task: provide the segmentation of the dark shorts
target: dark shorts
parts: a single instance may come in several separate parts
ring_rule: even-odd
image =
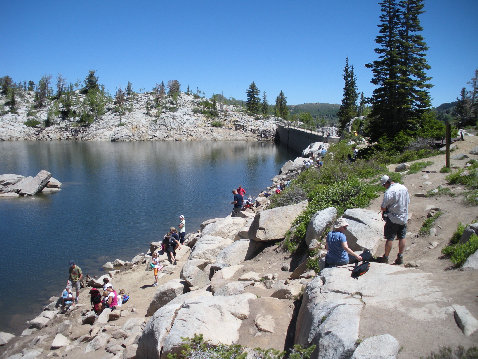
[[[358,262],[356,258],[351,256],[349,256],[349,260],[347,263],[346,261],[342,262],[334,263],[330,263],[326,261],[325,260],[325,264],[324,268],[331,268],[339,266],[341,266],[349,264],[354,264]]]
[[[169,253],[174,253],[172,254],[176,255],[175,248],[176,247],[168,245],[166,248],[166,252]]]
[[[407,225],[405,224],[403,225],[394,223],[389,219],[387,217],[386,222],[384,228],[384,238],[388,241],[393,241],[397,236],[397,239],[404,239],[406,235]]]
[[[183,244],[185,240],[185,232],[180,232],[179,235],[179,240],[181,244]]]

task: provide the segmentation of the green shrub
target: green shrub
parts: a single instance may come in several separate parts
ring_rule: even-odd
[[[448,196],[452,197],[456,196],[456,194],[452,192],[450,188],[449,187],[445,187],[439,186],[434,190],[431,190],[427,191],[426,197],[441,196],[447,195]]]
[[[460,169],[448,175],[445,179],[451,184],[459,184],[464,185],[471,189],[478,189],[478,161],[472,160],[468,162],[469,166],[465,169]]]
[[[246,359],[247,353],[244,347],[240,345],[224,345],[226,344],[213,345],[206,341],[204,339],[202,334],[199,335],[195,334],[194,338],[182,338],[183,342],[182,349],[180,354],[168,354],[167,359],[200,359],[204,358],[211,359]],[[286,352],[270,348],[270,349],[255,348],[253,351],[254,358],[259,359],[283,359],[288,356]],[[315,349],[315,344],[307,348],[303,348],[299,345],[295,345],[290,351],[288,358],[291,359],[310,359],[312,354]]]
[[[219,120],[216,120],[211,122],[211,126],[214,127],[219,128],[224,126],[224,123],[223,122]]]
[[[25,124],[25,125],[29,127],[36,127],[40,125],[41,123],[41,122],[35,119],[29,119],[23,123]]]
[[[457,228],[457,229],[450,240],[450,243],[453,244],[457,244],[463,234],[466,227],[466,226],[459,222]]]
[[[478,250],[478,235],[473,234],[467,242],[462,244],[456,244],[448,246],[443,249],[442,253],[450,257],[450,260],[458,267],[462,266],[470,255],[471,255]]]
[[[428,234],[434,223],[442,214],[442,212],[441,211],[437,211],[433,216],[428,218],[423,222],[422,226],[419,231],[419,234],[423,236]]]
[[[478,189],[476,189],[474,190],[468,191],[464,193],[465,199],[465,203],[470,205],[477,206],[478,206]]]
[[[440,170],[440,173],[449,173],[451,172],[451,168],[449,167],[444,166],[444,168],[443,166]]]
[[[411,174],[419,172],[422,169],[433,164],[433,162],[429,161],[425,161],[427,162],[416,162],[411,164],[409,170],[408,169],[408,174]]]

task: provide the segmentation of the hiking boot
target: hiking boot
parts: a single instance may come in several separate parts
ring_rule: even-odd
[[[156,287],[157,285],[157,283],[155,283],[154,282],[153,287]]]
[[[388,263],[389,258],[386,256],[380,256],[382,257],[377,257],[376,260],[376,262],[381,263]]]
[[[394,263],[395,265],[399,265],[403,264],[403,257],[404,256],[398,255]]]

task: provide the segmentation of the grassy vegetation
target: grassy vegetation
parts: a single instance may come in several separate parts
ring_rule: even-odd
[[[401,179],[400,174],[394,173],[389,173],[385,165],[373,160],[359,159],[352,163],[347,160],[347,155],[352,153],[353,148],[343,141],[330,147],[324,161],[324,165],[320,168],[311,168],[299,174],[281,194],[272,196],[270,208],[292,204],[305,199],[309,201],[308,207],[296,220],[284,243],[285,247],[292,252],[296,250],[301,242],[305,238],[306,230],[312,216],[318,211],[332,206],[336,208],[340,217],[347,208],[365,207],[384,190],[378,182],[381,175],[387,173],[395,182]]]
[[[441,211],[437,211],[433,216],[426,219],[423,223],[419,231],[419,234],[423,236],[428,235],[434,223],[442,214],[442,212]]]
[[[442,196],[448,196],[452,197],[456,196],[456,194],[452,192],[450,188],[446,187],[438,186],[437,188],[433,190],[429,190],[426,195],[427,197]]]
[[[411,174],[416,173],[420,171],[424,168],[433,164],[433,162],[429,161],[425,161],[427,162],[416,162],[410,165],[410,167],[408,171],[408,174]]]
[[[203,335],[196,335],[192,338],[183,338],[183,346],[180,354],[168,354],[167,359],[198,359],[202,358],[215,359],[246,359],[248,356],[246,350],[246,348],[240,345],[223,345],[225,344],[214,345],[204,340]],[[273,349],[268,349],[254,348],[254,358],[261,359],[282,359],[286,357],[290,359],[309,359],[315,349],[315,345],[308,348],[303,348],[299,345],[295,345],[293,349],[288,353],[284,351],[280,351]]]
[[[225,124],[221,121],[219,120],[215,120],[211,122],[211,126],[213,127],[220,128],[218,127],[223,127],[224,125]]]
[[[464,169],[460,169],[452,173],[446,177],[448,183],[453,184],[460,184],[465,186],[472,190],[478,189],[478,161],[474,160],[471,160],[467,162],[468,167]]]
[[[23,123],[25,124],[25,125],[29,127],[36,127],[40,125],[41,123],[41,122],[35,119],[29,119]]]
[[[460,244],[459,241],[464,232],[466,226],[461,223],[459,223],[455,232],[450,240],[450,244],[442,250],[442,253],[450,257],[450,260],[458,267],[462,266],[465,262],[467,258],[477,250],[478,250],[478,236],[474,233],[466,243]]]

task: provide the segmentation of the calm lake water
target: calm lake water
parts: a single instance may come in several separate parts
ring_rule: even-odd
[[[283,148],[267,143],[209,142],[149,142],[115,143],[35,142],[0,142],[0,174],[11,173],[34,176],[44,168],[64,184],[58,193],[27,198],[0,199],[0,330],[18,334],[26,327],[25,322],[38,314],[51,296],[60,294],[68,277],[68,261],[73,258],[86,274],[98,275],[104,263],[118,258],[128,260],[138,253],[147,251],[150,242],[160,239],[172,224],[177,227],[179,214],[185,214],[187,232],[196,231],[205,219],[227,216],[231,211],[232,189],[241,185],[254,197],[269,184],[284,162],[294,157]]]

